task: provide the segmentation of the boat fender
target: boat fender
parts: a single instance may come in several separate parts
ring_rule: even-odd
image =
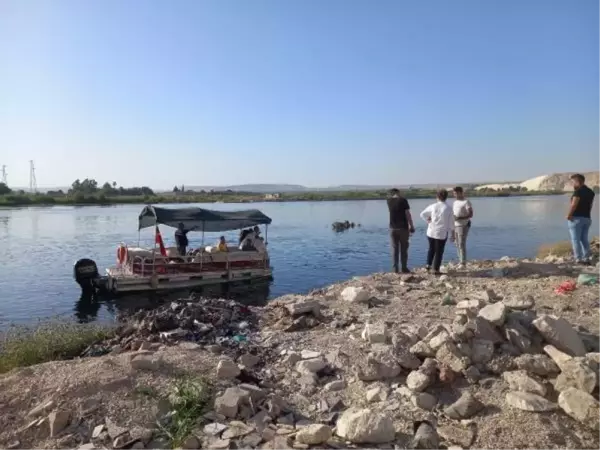
[[[128,250],[126,245],[122,243],[121,243],[117,249],[117,262],[121,265],[123,265],[127,259],[128,254]]]
[[[77,261],[74,266],[74,278],[77,283],[84,289],[88,289],[93,287],[95,282],[99,277],[98,269],[96,264],[92,259],[84,258]]]

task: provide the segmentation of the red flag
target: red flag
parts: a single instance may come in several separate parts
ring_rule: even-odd
[[[155,243],[158,244],[160,248],[160,252],[163,257],[167,257],[167,254],[163,241],[161,234],[159,230],[158,226],[156,226],[155,239]]]

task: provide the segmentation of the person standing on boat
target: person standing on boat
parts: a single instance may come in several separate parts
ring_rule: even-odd
[[[389,217],[390,238],[392,249],[393,271],[396,273],[400,272],[399,267],[399,260],[401,261],[401,273],[410,273],[408,266],[408,257],[409,237],[415,230],[408,201],[400,195],[400,191],[395,188],[390,190],[391,197],[387,199],[387,203],[389,211]]]
[[[181,256],[185,256],[187,247],[189,243],[188,241],[187,234],[189,230],[185,230],[185,227],[183,223],[179,223],[178,228],[175,232],[175,238],[176,244],[178,251]]]
[[[448,237],[451,241],[455,241],[455,224],[453,211],[451,207],[446,204],[448,193],[444,188],[437,192],[437,202],[428,206],[425,210],[421,212],[420,217],[428,223],[427,234],[429,244],[429,248],[427,258],[427,269],[429,272],[433,266],[434,274],[439,275],[445,247]]]
[[[591,211],[593,204],[595,195],[594,191],[585,185],[585,177],[581,174],[575,174],[571,176],[574,189],[567,217],[569,231],[572,244],[574,258],[576,263],[590,264],[591,251],[589,241],[589,230],[592,222],[591,217]]]
[[[454,216],[454,221],[456,236],[456,244],[460,267],[465,267],[467,254],[466,247],[467,236],[471,226],[471,220],[473,216],[473,209],[470,201],[465,198],[463,187],[457,186],[452,190],[456,199],[454,202],[452,207]]]

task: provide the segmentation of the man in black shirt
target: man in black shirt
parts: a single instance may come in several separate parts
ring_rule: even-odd
[[[590,188],[585,185],[585,177],[580,174],[575,174],[571,176],[574,190],[571,200],[570,208],[567,216],[568,224],[573,250],[574,257],[577,263],[589,264],[591,254],[588,234],[591,224],[591,211],[595,194]]]
[[[186,249],[188,245],[188,241],[187,234],[189,230],[185,230],[185,227],[183,223],[179,223],[178,228],[175,232],[175,238],[176,244],[178,251],[181,256],[186,256]]]
[[[393,265],[394,272],[399,273],[399,258],[401,263],[401,269],[402,273],[411,273],[407,266],[408,260],[409,234],[415,231],[408,202],[404,197],[400,196],[398,189],[393,189],[390,191],[391,197],[387,201],[390,218],[389,224],[392,249]]]

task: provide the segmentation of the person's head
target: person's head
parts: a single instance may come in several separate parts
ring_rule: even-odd
[[[183,222],[180,222],[178,225],[178,229],[182,231],[184,231],[184,229],[185,227]]]
[[[585,179],[584,175],[580,174],[572,174],[570,178],[572,182],[574,188],[577,189],[584,185],[585,181]]]
[[[440,201],[446,201],[448,197],[448,191],[445,189],[439,189],[441,190],[437,191],[436,198]]]
[[[225,238],[224,236],[220,236],[219,241],[220,243],[225,244]]]
[[[462,187],[461,186],[457,186],[453,188],[453,193],[456,198],[460,200],[464,198],[464,191]]]
[[[400,191],[396,188],[392,188],[391,190],[390,188],[389,194],[392,196],[398,196],[400,195]]]
[[[258,226],[254,226],[253,230],[252,231],[257,235],[261,234],[260,233],[260,230]]]

